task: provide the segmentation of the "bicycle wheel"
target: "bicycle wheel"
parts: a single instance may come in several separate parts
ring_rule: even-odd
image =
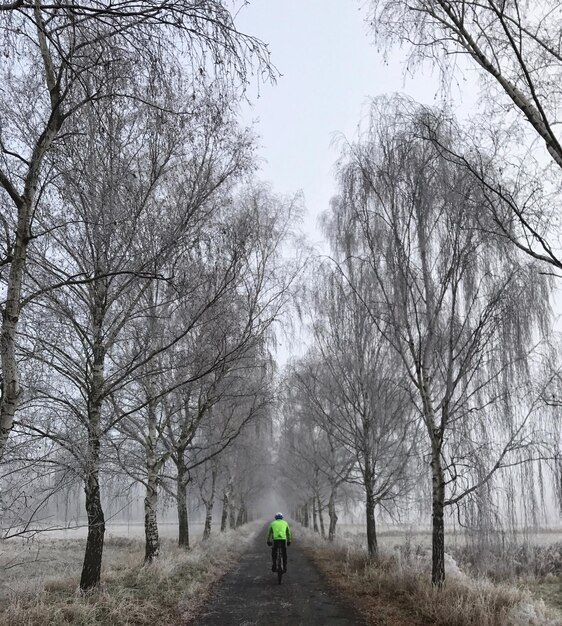
[[[283,564],[281,552],[281,548],[279,548],[277,558],[277,570],[278,584],[281,584],[283,573]]]

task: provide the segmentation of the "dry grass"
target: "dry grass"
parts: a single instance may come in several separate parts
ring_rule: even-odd
[[[482,545],[473,546],[469,545],[453,550],[452,553],[457,561],[472,572],[483,574],[487,577],[499,581],[510,580],[531,576],[541,579],[551,576],[562,576],[562,541],[555,542],[543,545],[535,545],[527,541],[520,543],[510,542],[494,543],[490,542]]]
[[[12,626],[152,626],[179,626],[193,618],[207,598],[210,587],[237,559],[247,543],[261,527],[261,523],[247,525],[243,528],[213,536],[209,542],[197,542],[191,551],[181,550],[170,541],[163,541],[161,558],[149,566],[143,566],[144,544],[138,540],[108,541],[104,551],[104,566],[100,588],[84,596],[80,594],[78,586],[84,545],[81,540],[45,541],[38,551],[30,553],[31,560],[26,564],[6,571],[11,574],[9,584],[4,585],[0,608],[0,623]],[[15,548],[2,546],[4,562],[8,563],[13,556],[5,553]]]
[[[377,560],[370,560],[365,551],[339,542],[334,545],[327,544],[307,532],[308,554],[316,563],[336,591],[354,605],[369,625],[386,626],[561,626],[562,616],[539,600],[533,600],[529,591],[506,584],[498,584],[483,578],[475,579],[461,574],[449,576],[442,590],[434,588],[430,580],[428,561],[413,555],[407,560],[398,553],[381,555]]]
[[[530,580],[527,584],[533,593],[544,600],[550,606],[554,607],[562,613],[562,574],[557,576],[547,576],[541,579]]]

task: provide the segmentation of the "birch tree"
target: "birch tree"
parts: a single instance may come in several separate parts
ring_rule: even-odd
[[[246,138],[231,144],[230,134],[210,102],[201,111],[196,104],[192,109],[191,127],[177,126],[175,113],[165,117],[161,110],[134,105],[130,99],[114,97],[95,113],[71,126],[76,133],[58,151],[58,200],[66,205],[64,229],[45,215],[40,224],[51,233],[49,240],[43,239],[43,256],[39,270],[60,288],[43,290],[44,298],[33,305],[38,314],[42,306],[51,312],[55,331],[51,338],[39,338],[43,351],[32,356],[58,371],[66,388],[74,388],[64,400],[56,388],[58,377],[49,382],[40,393],[46,403],[58,404],[75,419],[84,439],[74,436],[65,444],[77,460],[84,480],[89,529],[81,585],[84,591],[99,583],[105,523],[101,502],[99,478],[102,440],[123,414],[107,401],[121,391],[156,355],[177,343],[190,328],[181,328],[148,351],[131,351],[138,334],[138,319],[149,317],[146,296],[152,284],[171,263],[180,245],[186,246],[198,234],[202,217],[211,209],[213,193],[230,178],[245,168]],[[81,132],[90,139],[86,150],[81,145]],[[68,276],[81,277],[69,281]]]
[[[197,443],[188,453],[193,469],[191,473],[200,495],[205,511],[203,539],[207,540],[211,537],[214,510],[222,485],[229,489],[229,496],[225,508],[226,518],[234,517],[234,526],[247,522],[252,513],[253,499],[267,489],[269,483],[271,446],[268,436],[271,430],[271,416],[274,398],[273,377],[268,362],[261,359],[256,359],[254,368],[249,361],[238,370],[238,382],[231,380],[228,384],[229,392],[225,402],[218,404],[212,418],[203,423]],[[243,419],[239,433],[224,446],[225,436],[232,432],[231,416],[228,407],[238,405],[239,418]],[[254,405],[258,409],[244,415],[243,411],[254,398],[260,401]],[[268,371],[268,376],[256,385],[264,371]],[[203,459],[204,463],[197,465],[193,462]],[[262,371],[259,376],[256,367]]]
[[[240,190],[225,204],[223,221],[217,218],[206,241],[204,257],[210,266],[206,284],[228,283],[228,293],[215,301],[201,321],[180,347],[186,356],[178,357],[177,376],[183,376],[182,369],[208,372],[196,385],[179,388],[175,411],[166,432],[166,444],[170,451],[170,459],[176,469],[176,493],[179,523],[179,546],[189,547],[186,488],[190,478],[190,470],[205,462],[207,457],[193,456],[195,439],[205,419],[213,419],[211,412],[219,415],[217,434],[221,433],[213,447],[225,448],[238,436],[243,426],[259,416],[270,402],[269,359],[266,353],[268,343],[274,331],[273,327],[283,314],[289,301],[293,283],[300,270],[300,261],[283,256],[291,245],[294,221],[298,217],[298,201],[275,197],[266,187],[254,186]],[[233,504],[234,486],[228,492],[228,508]]]
[[[334,397],[335,389],[332,385],[332,380],[321,354],[311,350],[303,359],[291,364],[286,383],[286,393],[284,413],[287,426],[286,437],[281,440],[280,446],[283,454],[284,473],[288,473],[296,487],[302,482],[302,475],[313,477],[312,489],[316,503],[316,508],[322,536],[326,534],[322,511],[327,507],[329,520],[327,537],[330,542],[335,539],[338,518],[337,507],[343,486],[350,480],[356,465],[356,452],[343,444],[338,432],[340,426],[334,414],[337,401]]]
[[[180,54],[185,59],[184,66],[191,67],[193,79],[203,80],[212,66],[225,103],[229,100],[225,93],[243,89],[252,60],[268,75],[270,68],[265,47],[259,40],[239,32],[223,2],[216,0],[194,3],[148,1],[123,3],[117,8],[108,3],[60,5],[16,0],[0,5],[0,33],[3,39],[4,53],[0,81],[9,87],[0,94],[2,125],[0,132],[0,197],[2,234],[0,276],[5,292],[1,303],[0,354],[1,375],[0,416],[0,456],[8,438],[21,393],[16,354],[18,325],[23,304],[27,258],[41,234],[36,218],[43,213],[52,217],[50,204],[43,201],[49,181],[49,171],[45,161],[48,155],[69,137],[67,126],[82,115],[82,110],[117,96],[147,102],[151,96],[137,92],[129,77],[146,75],[147,68],[166,75]]]
[[[271,383],[269,369],[261,360],[252,361],[248,358],[242,358],[235,364],[229,366],[227,373],[215,371],[213,382],[202,380],[197,394],[191,393],[193,399],[182,407],[182,411],[177,416],[175,425],[166,429],[166,444],[170,451],[170,458],[176,471],[173,480],[175,484],[174,494],[177,504],[179,526],[178,531],[178,546],[190,549],[189,516],[187,501],[187,488],[194,478],[206,471],[206,467],[211,466],[211,487],[209,492],[203,487],[207,515],[212,516],[219,470],[225,455],[231,460],[230,448],[235,445],[239,437],[255,422],[266,418],[271,401]],[[232,510],[235,496],[241,494],[233,483],[228,504],[229,515]],[[206,521],[207,537],[210,533],[210,518]]]
[[[333,202],[332,241],[344,259],[351,254],[371,273],[376,289],[368,299],[354,289],[370,316],[400,356],[415,391],[412,397],[425,427],[432,480],[432,581],[440,586],[444,579],[444,506],[453,505],[487,481],[513,451],[519,448],[537,407],[527,376],[529,359],[536,332],[548,320],[548,280],[497,236],[479,228],[477,217],[481,199],[470,173],[443,158],[440,150],[420,137],[419,126],[427,121],[426,111],[403,99],[375,100],[367,133],[358,143],[348,146],[340,164],[340,194]],[[486,471],[478,477],[470,471],[472,457],[482,448]],[[455,142],[441,127],[441,143]],[[458,471],[463,459],[469,467],[460,477]],[[346,274],[347,282],[353,286],[353,276]]]
[[[298,385],[308,398],[308,405],[323,431],[353,455],[355,463],[347,481],[359,483],[364,491],[368,549],[370,555],[377,555],[375,508],[380,505],[391,507],[407,490],[407,470],[417,439],[409,393],[409,385],[400,363],[384,335],[377,327],[376,321],[362,303],[364,299],[372,300],[376,289],[368,269],[352,260],[350,255],[344,262],[345,270],[324,269],[317,272],[321,277],[314,291],[311,323],[317,356],[323,365],[317,372],[298,379]],[[340,272],[346,271],[347,281]]]
[[[205,508],[205,512],[203,536],[204,542],[210,538],[212,530],[213,513],[216,500],[218,478],[219,476],[219,461],[215,456],[207,463],[203,465],[200,473],[196,480],[199,488],[200,496]]]
[[[260,419],[252,422],[243,432],[229,452],[228,467],[231,473],[233,486],[230,502],[230,508],[231,528],[236,528],[250,521],[255,515],[255,508],[265,493],[270,492],[274,487],[275,477],[272,473],[271,458],[272,452],[271,429],[274,406],[273,397],[270,402],[261,413]]]
[[[319,498],[323,497],[324,477],[320,473],[322,462],[320,451],[323,442],[320,429],[316,427],[306,410],[305,405],[301,404],[299,395],[294,388],[288,394],[284,402],[281,435],[279,442],[279,457],[277,463],[276,475],[284,478],[284,484],[275,484],[276,489],[283,489],[287,501],[292,502],[294,506],[306,508],[312,512],[313,529],[318,533],[318,519],[317,515]],[[286,385],[293,387],[290,377]]]
[[[412,64],[425,60],[437,64],[447,76],[460,75],[464,66],[454,60],[460,56],[479,70],[486,109],[466,135],[464,146],[443,146],[446,155],[474,173],[474,179],[484,190],[481,205],[491,217],[498,231],[527,254],[560,271],[562,264],[556,241],[560,227],[560,186],[562,162],[562,147],[557,127],[560,122],[562,55],[559,33],[562,22],[562,6],[553,0],[536,3],[519,0],[505,1],[425,0],[372,0],[369,21],[380,42],[406,44],[410,50]]]
[[[146,313],[137,325],[137,335],[127,348],[132,363],[142,355],[143,365],[129,385],[112,399],[122,417],[115,426],[124,438],[124,452],[118,444],[119,466],[146,488],[145,507],[146,562],[158,556],[160,546],[157,523],[158,493],[162,483],[162,471],[171,458],[178,469],[176,497],[178,504],[180,537],[188,537],[187,516],[187,500],[184,495],[190,468],[185,465],[185,456],[206,420],[212,419],[213,409],[223,394],[224,378],[232,372],[234,365],[243,355],[243,348],[253,345],[253,336],[244,336],[240,345],[233,344],[231,332],[240,330],[233,321],[233,298],[237,298],[237,286],[243,278],[244,264],[240,262],[240,250],[235,246],[228,249],[220,238],[212,235],[217,226],[215,212],[209,211],[206,216],[197,216],[198,229],[189,238],[198,240],[198,244],[185,249],[182,245],[175,253],[174,272],[176,276],[172,289],[166,281],[159,281],[147,291],[145,301]],[[233,224],[221,222],[221,227],[227,231]],[[170,338],[179,335],[178,341],[170,343]],[[127,441],[136,443],[132,450]]]

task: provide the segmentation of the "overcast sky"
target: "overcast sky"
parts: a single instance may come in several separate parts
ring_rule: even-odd
[[[333,139],[342,134],[351,139],[355,137],[357,126],[372,97],[402,91],[423,104],[436,104],[439,100],[437,72],[416,73],[416,77],[405,77],[405,54],[396,51],[387,63],[377,50],[364,22],[366,13],[358,0],[252,0],[240,11],[236,23],[242,31],[257,36],[269,45],[272,62],[282,75],[275,85],[262,85],[259,99],[255,87],[247,93],[253,105],[245,112],[248,121],[255,120],[261,144],[260,155],[263,161],[261,178],[271,182],[275,192],[287,194],[303,191],[307,211],[302,229],[322,253],[328,252],[327,247],[319,245],[322,237],[318,224],[319,215],[326,210],[335,191],[333,167],[339,153]],[[292,341],[287,336],[279,337],[277,356],[279,365],[284,365],[290,356],[302,353],[308,341],[305,329],[297,327]],[[460,109],[466,111],[474,98],[458,95]]]
[[[326,209],[330,198],[334,194],[333,168],[337,155],[337,148],[331,145],[335,136],[341,133],[352,139],[369,98],[386,93],[405,92],[420,102],[435,103],[437,99],[438,76],[428,74],[416,79],[404,77],[404,65],[397,52],[391,62],[385,64],[373,43],[364,21],[365,11],[357,0],[251,0],[250,4],[241,10],[237,20],[240,29],[261,39],[269,45],[272,61],[282,75],[276,85],[262,85],[260,98],[256,99],[256,89],[250,90],[249,95],[254,104],[247,114],[249,119],[257,120],[256,128],[261,138],[262,177],[272,182],[275,191],[289,194],[303,190],[307,211],[305,229],[313,242],[319,240],[320,234],[316,226],[319,214]]]

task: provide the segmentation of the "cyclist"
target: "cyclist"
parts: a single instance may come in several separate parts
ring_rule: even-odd
[[[286,573],[287,569],[287,551],[286,547],[291,545],[291,533],[289,525],[283,518],[283,514],[278,512],[268,528],[267,543],[268,547],[273,545],[272,552],[272,571],[276,572],[276,562],[278,549],[282,549],[283,569],[283,573]]]

